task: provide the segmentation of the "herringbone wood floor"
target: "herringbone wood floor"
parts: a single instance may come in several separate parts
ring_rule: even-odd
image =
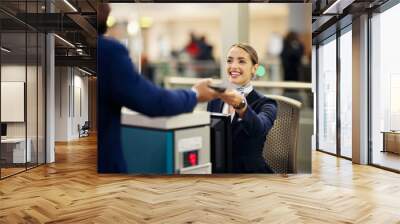
[[[65,144],[56,144],[56,163],[40,167],[7,179],[0,181],[0,223],[173,223],[383,223],[400,223],[400,175],[368,166],[352,165],[351,162],[318,152],[313,152],[313,175],[295,175],[287,177],[276,175],[238,175],[203,177],[195,176],[188,177],[176,176],[169,177],[113,175],[100,175],[96,173],[96,139],[92,137]]]

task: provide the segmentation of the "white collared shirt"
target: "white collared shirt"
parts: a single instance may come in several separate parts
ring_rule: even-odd
[[[239,92],[246,97],[254,89],[251,83],[252,82],[250,82],[243,86],[241,86],[233,84],[231,84],[234,89]],[[227,114],[229,114],[229,104],[225,103],[224,103],[222,111],[222,113]],[[232,113],[231,116],[231,121],[233,120],[235,113]],[[239,121],[242,119],[240,118],[237,120]]]

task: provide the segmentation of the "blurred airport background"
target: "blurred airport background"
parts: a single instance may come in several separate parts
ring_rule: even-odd
[[[284,46],[284,38],[290,32],[297,32],[299,40],[304,49],[300,57],[301,62],[298,75],[293,81],[311,82],[311,22],[311,4],[295,4],[231,3],[198,4],[192,3],[185,4],[177,3],[160,4],[154,3],[142,3],[132,4],[114,3],[108,23],[110,27],[108,34],[118,39],[129,48],[133,61],[147,78],[161,85],[165,85],[165,77],[190,77],[201,78],[205,77],[224,78],[222,70],[227,50],[230,45],[238,41],[250,43],[257,51],[261,62],[266,71],[258,75],[256,80],[271,81],[284,81],[284,74],[282,66],[281,54]]]
[[[185,3],[139,3],[133,4],[113,3],[110,17],[107,22],[109,28],[107,34],[119,40],[129,49],[132,59],[137,68],[146,78],[159,85],[168,88],[187,88],[192,86],[198,78],[212,78],[226,81],[227,77],[225,73],[226,54],[231,45],[238,42],[245,42],[256,48],[262,67],[258,72],[253,84],[257,90],[265,94],[284,95],[299,100],[302,104],[300,124],[299,152],[303,152],[304,159],[310,159],[311,137],[313,129],[313,98],[311,80],[311,4],[251,3],[209,3],[205,4]],[[195,108],[199,110],[205,109],[205,103]],[[311,168],[305,167],[305,171]]]

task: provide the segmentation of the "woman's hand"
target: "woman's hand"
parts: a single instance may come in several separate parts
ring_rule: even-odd
[[[245,97],[237,91],[235,90],[226,90],[226,91],[220,94],[219,93],[219,98],[220,98],[226,103],[230,105],[235,108],[236,107],[241,104],[244,99],[245,101]],[[247,108],[247,103],[246,106],[240,109],[235,109],[235,111],[240,115],[238,116],[243,117],[244,113],[245,112]]]
[[[239,105],[243,98],[243,97],[240,93],[235,90],[226,90],[226,91],[220,94],[219,93],[219,98],[220,98],[226,103],[234,107],[237,105]]]

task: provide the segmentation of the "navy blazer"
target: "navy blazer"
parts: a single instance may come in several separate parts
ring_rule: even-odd
[[[248,106],[243,118],[240,120],[238,114],[235,114],[232,123],[232,144],[233,172],[238,173],[273,173],[272,169],[267,165],[262,155],[264,144],[266,140],[266,136],[273,125],[276,118],[277,110],[277,103],[273,100],[265,97],[254,90],[248,94],[246,98]],[[222,112],[224,102],[217,98],[216,100],[210,101],[206,109],[211,112]]]
[[[144,79],[136,70],[131,61],[128,50],[116,40],[113,40],[99,35],[97,48],[98,56],[97,60],[98,76],[97,82],[98,88],[98,172],[103,173],[109,173],[126,172],[126,166],[122,151],[120,134],[121,130],[120,120],[121,116],[120,112],[123,105],[131,109],[149,116],[163,116],[174,115],[186,112],[191,112],[197,103],[196,92],[189,90],[166,90],[159,87]]]

